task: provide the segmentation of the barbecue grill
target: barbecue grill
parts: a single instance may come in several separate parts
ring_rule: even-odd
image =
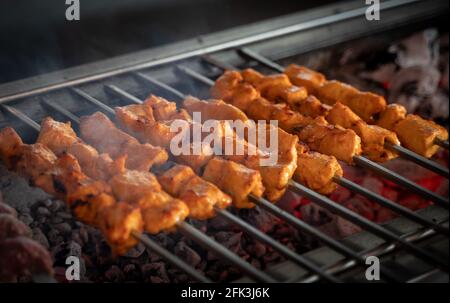
[[[76,130],[81,116],[100,111],[114,118],[114,107],[130,104],[140,104],[151,93],[180,101],[188,94],[207,98],[210,87],[223,70],[251,67],[271,72],[282,71],[285,64],[302,54],[371,35],[375,40],[388,42],[429,25],[439,26],[448,9],[447,1],[392,0],[381,2],[382,21],[369,22],[364,18],[366,7],[357,1],[336,4],[226,31],[81,66],[0,85],[0,106],[4,115],[0,122],[0,127],[13,126],[27,142],[35,142],[43,118],[50,116],[59,121],[71,121]],[[384,224],[378,224],[292,180],[289,190],[308,199],[313,203],[360,227],[364,230],[339,241],[263,198],[254,197],[253,202],[261,209],[283,220],[300,231],[320,241],[321,247],[302,254],[293,251],[227,210],[219,210],[217,215],[234,224],[257,240],[271,247],[285,257],[286,261],[263,271],[255,267],[202,232],[188,221],[178,224],[178,232],[210,251],[241,271],[244,276],[239,281],[277,282],[352,281],[365,281],[366,256],[378,256],[381,260],[381,279],[385,281],[411,282],[432,281],[448,281],[448,199],[413,182],[396,172],[360,156],[354,160],[359,170],[368,170],[431,201],[433,205],[418,211],[412,211],[345,178],[336,178],[336,183],[395,212],[399,217]],[[198,281],[211,283],[210,279],[147,235],[135,234],[138,239],[151,250]],[[395,149],[404,158],[448,179],[448,168],[420,156],[402,147]],[[448,141],[438,143],[448,150]]]

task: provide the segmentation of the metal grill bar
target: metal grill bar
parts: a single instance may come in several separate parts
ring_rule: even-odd
[[[447,178],[449,177],[449,170],[435,162],[430,160],[411,151],[399,145],[395,145],[387,142],[385,146],[395,151],[401,156],[411,161],[430,170]],[[281,73],[284,73],[284,68],[271,60],[248,48],[245,47],[238,50],[238,53],[243,55],[244,57],[249,58],[256,61],[261,64],[274,70]],[[207,57],[203,59],[206,60],[210,63],[214,64],[218,63],[218,60],[211,61],[211,57]]]
[[[342,206],[327,198],[322,196],[321,199],[317,199],[319,194],[309,189],[302,187],[300,187],[296,184],[291,182],[292,187],[296,189],[298,193],[315,202],[324,208],[336,213],[347,220],[359,226],[384,239],[388,239],[394,243],[399,245],[414,255],[430,264],[438,267],[444,271],[448,272],[448,264],[447,260],[443,260],[412,244],[406,241],[392,232],[377,224],[365,218]]]
[[[448,208],[449,201],[444,198],[432,192],[427,189],[422,187],[411,181],[410,181],[391,171],[384,168],[382,174],[379,168],[381,166],[363,157],[359,156],[354,156],[353,159],[357,165],[361,165],[365,168],[373,171],[389,179],[394,182],[407,188],[417,193],[439,205],[443,207]],[[185,66],[176,66],[176,72],[180,73],[200,82],[206,85],[210,86],[214,85],[214,81]]]
[[[449,234],[449,229],[439,225],[432,221],[422,217],[407,208],[387,199],[380,195],[376,194],[357,184],[343,177],[337,176],[333,179],[336,183],[368,198],[373,201],[398,213],[409,219],[426,227],[433,228],[438,232],[448,236]],[[187,96],[178,90],[155,79],[149,76],[138,73],[137,75],[141,80],[155,85],[161,89],[170,89],[170,92],[177,96],[182,100]],[[116,87],[114,88],[114,92],[123,96],[128,96],[128,94],[122,90]]]
[[[413,245],[405,241],[398,236],[386,229],[343,207],[331,200],[313,191],[298,183],[291,181],[290,186],[297,192],[323,207],[333,212],[334,211],[351,222],[359,226],[384,239],[387,239],[394,242],[409,251],[416,256],[435,266],[437,266],[445,271],[448,266],[445,261],[439,259],[420,248]],[[119,97],[128,98],[130,94],[115,86],[110,86],[108,91]],[[133,100],[143,102],[132,96],[133,98],[127,101],[131,101]],[[266,199],[256,198],[258,202]]]

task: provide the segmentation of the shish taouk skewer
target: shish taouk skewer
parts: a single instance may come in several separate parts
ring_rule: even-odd
[[[24,143],[15,131],[11,128],[5,128],[0,131],[0,155],[7,168],[15,171],[27,179],[35,186],[39,187],[49,194],[66,201],[69,207],[80,220],[88,224],[99,227],[115,254],[123,254],[138,241],[131,236],[131,231],[141,232],[143,228],[142,217],[139,209],[123,202],[118,202],[113,196],[111,188],[106,182],[91,179],[83,173],[76,159],[71,154],[63,153],[58,157],[48,148],[44,145],[39,143],[29,145]]]
[[[280,128],[289,133],[295,134],[299,137],[300,141],[306,143],[311,150],[327,155],[331,155],[342,161],[352,164],[355,156],[359,156],[362,152],[361,145],[361,139],[354,131],[331,125],[321,116],[314,118],[305,116],[290,109],[288,105],[283,103],[275,104],[266,99],[261,97],[260,93],[250,84],[245,82],[241,74],[235,71],[226,71],[214,84],[211,91],[213,97],[222,100],[235,106],[241,110],[254,120],[277,120]]]
[[[227,113],[218,113],[212,114],[204,113],[202,116],[202,121],[195,121],[201,124],[208,120],[214,121],[219,128],[215,134],[222,142],[222,149],[227,143],[235,148],[241,146],[243,150],[243,154],[234,153],[230,155],[224,152],[223,158],[244,165],[249,168],[256,170],[260,172],[265,190],[264,194],[267,199],[274,202],[280,199],[285,192],[289,182],[293,175],[297,166],[297,152],[296,145],[298,141],[297,137],[280,131],[272,126],[266,125],[265,132],[266,141],[270,141],[271,129],[278,132],[278,147],[276,155],[270,155],[270,150],[266,151],[261,150],[260,145],[268,142],[258,142],[259,137],[257,125],[249,125],[248,119],[227,119],[233,122],[234,121],[244,122],[248,124],[248,130],[254,127],[255,133],[256,145],[254,146],[247,142],[248,137],[239,138],[230,125],[222,115]],[[190,122],[193,111],[189,111],[190,116],[186,114],[184,110],[178,111],[176,103],[153,95],[144,101],[145,106],[150,106],[157,121],[171,120],[175,116],[181,116],[177,113],[184,113],[183,117]],[[262,165],[262,160],[271,156],[275,163],[270,165]],[[184,102],[194,102],[199,101],[198,99],[191,97]],[[253,149],[254,153],[249,152]]]
[[[335,80],[328,81],[323,74],[299,65],[292,64],[287,67],[284,72],[289,78],[292,83],[299,86],[304,86],[312,94],[316,95],[324,102],[331,105],[340,102],[346,105],[365,121],[369,123],[374,123],[379,126],[392,131],[396,133],[401,143],[407,148],[422,156],[429,158],[436,153],[439,147],[436,141],[443,141],[448,140],[448,130],[430,120],[426,120],[416,115],[408,114],[405,108],[401,105],[395,103],[387,105],[385,99],[381,96],[368,92],[362,92],[351,86]]]
[[[214,157],[211,150],[207,154],[195,155],[181,155],[173,158],[177,162],[189,166],[199,175],[203,170],[202,178],[216,185],[223,191],[231,196],[233,201],[233,205],[238,208],[248,208],[255,207],[253,203],[248,200],[250,195],[261,197],[264,191],[264,186],[262,185],[261,176],[259,172],[234,162],[223,159],[218,157]],[[152,109],[150,106],[143,104],[141,105],[130,105],[116,108],[116,117],[124,130],[133,136],[140,139],[141,142],[149,142],[154,145],[170,149],[170,143],[172,139],[178,133],[170,131],[170,125],[174,120],[162,122],[155,121]],[[177,117],[184,121],[189,115],[184,110],[171,115],[176,120]],[[228,176],[234,176],[232,179]]]
[[[282,159],[286,154],[289,162],[292,156],[291,150],[296,148],[296,160],[297,166],[293,175],[294,180],[299,182],[312,189],[322,194],[329,194],[335,190],[337,185],[332,179],[343,176],[343,171],[335,157],[309,151],[307,147],[303,144],[299,143],[295,136],[291,135],[279,128],[278,129],[278,145],[280,156]],[[250,121],[245,113],[236,107],[220,100],[212,100],[204,101],[189,97],[184,100],[183,105],[189,113],[198,112],[202,112],[202,119],[234,120],[240,120],[244,122]]]
[[[118,171],[111,171],[103,175],[103,179],[111,188],[111,192],[118,200],[126,202],[139,210],[141,214],[145,230],[150,233],[155,234],[164,230],[172,230],[177,222],[183,221],[187,216],[189,212],[187,207],[181,200],[175,199],[163,191],[155,176],[147,171],[128,170],[124,166]],[[73,153],[74,157],[79,161],[83,170],[93,178],[98,178],[100,174],[94,170],[104,168],[104,162],[115,162],[106,154],[99,155],[96,149],[86,144],[78,137],[71,127],[70,122],[64,123],[55,121],[49,117],[43,120],[40,133],[37,142],[44,144],[49,144],[48,147],[59,153]],[[123,166],[125,162],[125,157],[119,159]],[[148,162],[144,157],[143,162]],[[140,148],[136,145],[135,150]],[[145,149],[145,145],[140,147]]]
[[[222,209],[228,207],[231,203],[231,198],[220,190],[213,184],[206,181],[195,175],[194,171],[187,166],[181,165],[176,165],[171,168],[158,175],[157,178],[161,184],[163,190],[176,197],[186,203],[189,208],[189,216],[195,219],[208,219],[215,215],[215,208]],[[80,126],[82,137],[96,148],[104,147],[104,152],[114,151],[115,147],[105,143],[105,141],[113,141],[119,144],[124,144],[128,141],[137,141],[136,139],[116,127],[103,113],[98,112],[92,115],[80,118]],[[120,184],[119,180],[113,178],[112,186],[114,191],[116,186],[126,192],[125,184]],[[170,180],[177,180],[176,184],[168,186]],[[137,181],[142,173],[134,172]],[[143,176],[147,174],[147,169],[140,169],[144,172]],[[133,188],[128,188],[128,192],[134,192]],[[137,145],[145,146],[146,145],[136,142]],[[138,197],[130,197],[129,200],[136,199]],[[97,129],[102,129],[102,132],[98,132]]]
[[[316,117],[323,116],[330,123],[348,129],[352,129],[361,139],[363,154],[373,161],[380,162],[384,162],[395,158],[399,155],[394,151],[386,147],[386,143],[399,146],[400,142],[395,133],[391,131],[375,125],[369,125],[352,111],[349,107],[339,102],[331,106],[323,104],[314,95],[308,95],[306,88],[296,86],[291,83],[287,75],[283,74],[277,74],[266,76],[252,69],[247,69],[241,72],[243,79],[257,89],[263,97],[273,102],[283,102],[288,104],[292,110],[296,111],[306,116]]]

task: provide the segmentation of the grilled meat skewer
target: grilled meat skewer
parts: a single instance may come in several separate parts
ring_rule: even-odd
[[[369,92],[362,92],[351,86],[337,81],[328,81],[323,74],[312,70],[305,67],[292,64],[285,69],[285,73],[294,85],[305,87],[310,93],[316,96],[325,103],[332,105],[338,102],[348,106],[352,110],[367,123],[373,123],[379,126],[396,133],[401,143],[407,148],[422,156],[429,158],[440,148],[436,143],[437,139],[443,141],[448,140],[448,130],[430,120],[426,120],[416,115],[408,114],[403,106],[395,103],[387,105],[383,97]]]

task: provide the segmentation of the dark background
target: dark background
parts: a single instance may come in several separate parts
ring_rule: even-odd
[[[69,22],[65,20],[66,0],[0,0],[0,83],[6,82],[119,55],[180,40],[278,16],[333,2],[329,0],[312,0],[308,1],[296,0],[80,0],[81,20]]]

